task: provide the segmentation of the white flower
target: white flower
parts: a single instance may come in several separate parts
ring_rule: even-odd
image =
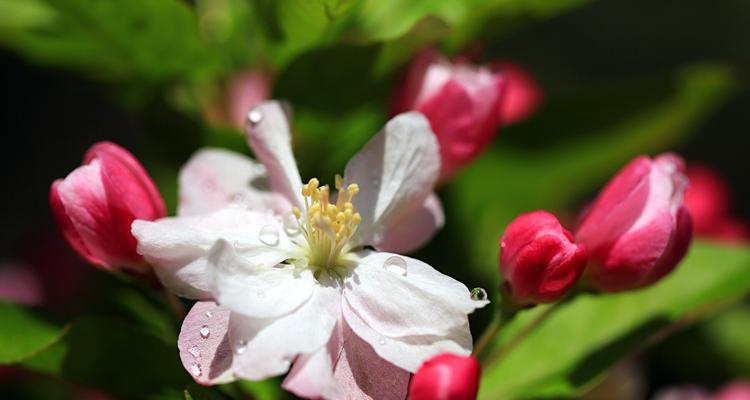
[[[192,158],[180,174],[180,216],[152,222],[135,221],[132,230],[139,243],[138,250],[154,267],[163,284],[182,296],[199,300],[184,321],[179,343],[183,364],[200,384],[220,383],[239,378],[256,380],[289,372],[283,387],[303,397],[348,398],[404,398],[411,373],[430,357],[443,352],[469,354],[472,344],[467,315],[487,301],[473,300],[467,287],[420,261],[393,253],[410,251],[426,242],[443,221],[442,208],[432,189],[439,172],[439,149],[428,123],[420,113],[396,115],[346,166],[344,178],[336,177],[337,195],[314,179],[303,185],[292,152],[288,121],[279,103],[267,102],[249,112],[248,140],[262,166],[240,155],[221,150],[203,150]]]

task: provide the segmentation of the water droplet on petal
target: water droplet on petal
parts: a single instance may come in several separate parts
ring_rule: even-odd
[[[199,332],[201,337],[204,338],[204,339],[209,337],[210,333],[209,327],[207,325],[203,325],[200,330]]]
[[[380,345],[384,345],[386,344],[386,340],[384,338],[380,338],[378,342]]]
[[[471,290],[470,295],[471,299],[477,301],[486,301],[488,297],[486,290],[480,287],[476,287]]]
[[[195,358],[199,358],[201,354],[201,352],[198,346],[194,345],[188,349],[188,352]]]
[[[299,224],[296,218],[292,212],[287,212],[289,213],[284,214],[282,221],[285,230],[288,235],[295,235],[299,233],[300,229]]]
[[[264,298],[265,295],[263,291],[258,291],[257,293],[257,297],[260,299]]]
[[[248,120],[252,127],[253,126],[254,126],[261,122],[263,118],[263,114],[258,110],[251,110],[248,114],[247,116]]]
[[[234,351],[236,355],[240,355],[244,353],[246,349],[247,341],[243,340],[239,340],[234,350]]]
[[[233,240],[233,242],[232,243],[234,248],[239,248],[240,246],[240,244],[238,240]]]
[[[279,242],[279,234],[278,230],[275,226],[271,225],[266,225],[261,228],[259,234],[259,238],[261,242],[269,246],[276,246]]]
[[[235,193],[231,195],[229,199],[230,203],[234,204],[235,205],[242,205],[245,201],[245,195],[241,193]]]
[[[406,262],[402,257],[396,256],[391,256],[385,260],[382,267],[391,272],[398,274],[402,276],[406,276],[407,272],[407,266]]]
[[[192,363],[190,367],[190,371],[193,376],[197,377],[201,376],[202,373],[200,365],[196,363]]]
[[[211,311],[206,311],[205,313],[206,317],[211,318],[213,317],[213,312]]]
[[[216,189],[216,184],[212,181],[205,181],[202,186],[204,191],[204,192],[209,193],[214,192]]]

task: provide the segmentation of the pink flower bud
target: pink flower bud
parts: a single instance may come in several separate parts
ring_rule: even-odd
[[[586,245],[590,254],[590,261],[584,277],[589,285],[600,290],[610,292],[633,289],[652,284],[670,272],[686,253],[692,237],[692,227],[690,215],[683,203],[683,195],[688,182],[684,172],[685,167],[682,159],[672,154],[664,154],[652,159],[642,156],[632,161],[607,184],[584,217],[576,235],[579,242]]]
[[[516,305],[524,305],[555,302],[564,296],[581,275],[587,262],[587,252],[585,247],[575,243],[570,232],[563,228],[555,216],[545,211],[535,211],[518,216],[508,227],[501,239],[500,266],[501,273]]]
[[[498,131],[499,119],[497,112],[500,102],[504,80],[501,75],[486,67],[475,67],[462,62],[452,63],[443,57],[434,48],[426,48],[415,58],[402,85],[395,94],[393,112],[395,114],[413,110],[423,113],[428,119],[440,145],[441,157],[441,171],[440,180],[444,181],[465,166],[487,147]]]
[[[542,90],[534,77],[520,65],[510,62],[499,62],[492,65],[500,71],[506,82],[505,89],[498,110],[500,118],[502,124],[507,125],[523,121],[534,113],[539,107],[542,101]]]
[[[426,360],[413,377],[410,385],[409,396],[410,400],[475,400],[478,392],[481,369],[478,361],[474,357],[445,353]]]
[[[692,166],[687,169],[687,175],[690,181],[690,185],[685,193],[685,206],[690,210],[695,234],[725,241],[742,241],[750,238],[750,230],[746,224],[730,216],[731,202],[729,186],[720,174],[711,168],[703,166]]]
[[[64,179],[53,182],[50,192],[50,205],[59,227],[68,242],[78,254],[89,262],[107,270],[122,269],[137,273],[144,273],[148,271],[143,259],[136,251],[136,241],[131,232],[131,225],[134,219],[154,220],[167,215],[163,199],[152,181],[138,161],[126,150],[111,142],[99,142],[89,149],[84,158],[84,165],[77,168]]]
[[[740,380],[732,383],[723,387],[720,391],[712,396],[710,400],[750,400],[750,381],[744,381]]]

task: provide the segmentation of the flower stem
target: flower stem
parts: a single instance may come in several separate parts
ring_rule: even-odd
[[[488,366],[501,360],[532,331],[544,321],[560,303],[558,302],[546,308],[523,327],[504,344],[498,348],[488,357],[484,363],[484,365]]]
[[[484,331],[475,345],[473,353],[474,356],[481,359],[484,352],[486,352],[488,347],[492,342],[501,328],[514,318],[517,312],[516,307],[509,306],[507,302],[503,300],[500,306],[497,310],[493,319],[488,327]]]

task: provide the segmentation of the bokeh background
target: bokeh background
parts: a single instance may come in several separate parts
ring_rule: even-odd
[[[429,7],[386,2],[367,19],[332,23],[324,29],[303,17],[310,12],[301,1],[135,1],[126,6],[118,2],[0,0],[0,77],[3,100],[3,144],[0,148],[3,222],[0,234],[0,279],[4,285],[21,275],[32,293],[25,301],[51,323],[62,324],[85,315],[115,315],[150,332],[148,340],[173,338],[180,322],[160,312],[162,301],[150,286],[116,278],[82,264],[68,249],[54,226],[47,200],[50,183],[78,166],[87,147],[99,140],[110,140],[125,146],[141,160],[157,182],[172,212],[176,204],[176,172],[195,150],[205,145],[222,146],[250,154],[241,135],[232,127],[207,121],[205,107],[217,97],[231,74],[249,67],[264,69],[274,76],[273,96],[289,100],[295,108],[295,145],[303,178],[317,176],[330,182],[348,158],[386,122],[389,96],[414,51],[435,41],[450,55],[468,50],[479,63],[508,59],[523,65],[539,80],[545,99],[541,109],[528,121],[502,129],[489,152],[439,191],[446,207],[447,227],[417,256],[472,286],[486,287],[495,298],[497,239],[510,219],[519,212],[542,207],[551,209],[574,223],[576,212],[620,166],[635,155],[670,150],[719,170],[732,187],[733,213],[739,220],[750,221],[749,149],[750,145],[750,5],[747,1],[547,0],[481,2],[470,9],[447,2],[429,14]],[[649,397],[669,386],[691,384],[713,389],[740,377],[750,377],[750,303],[743,301],[670,330],[671,336],[645,349],[624,352],[627,363],[617,385],[637,383],[636,398]],[[0,391],[18,398],[100,396],[114,386],[115,397],[140,397],[142,386],[185,379],[154,371],[152,377],[133,385],[126,384],[109,357],[91,351],[82,362],[101,366],[99,375],[61,360],[62,379],[10,369],[0,372]],[[84,330],[67,346],[111,346]],[[347,13],[352,1],[327,2],[332,20]],[[471,320],[478,334],[492,313],[484,311]],[[177,363],[176,353],[153,343],[154,350],[166,352],[162,363]],[[140,367],[132,360],[124,359],[126,370]],[[265,387],[263,396],[280,395]]]

